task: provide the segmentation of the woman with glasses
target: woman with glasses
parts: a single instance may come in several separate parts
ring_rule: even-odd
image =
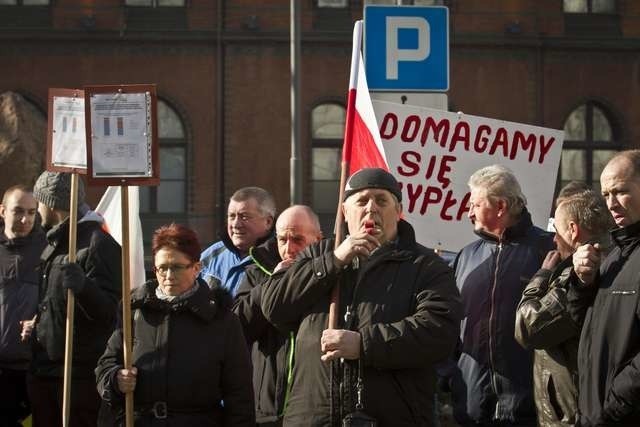
[[[232,299],[222,288],[210,289],[198,276],[201,266],[199,259],[201,251],[195,232],[184,226],[172,224],[155,230],[152,245],[156,278],[133,290],[131,296],[133,343],[133,367],[129,370],[123,368],[123,343],[121,326],[114,332],[96,370],[99,393],[115,412],[118,426],[124,422],[124,394],[130,391],[134,392],[135,426],[155,426],[159,420],[167,426],[255,426],[250,360],[239,321],[230,310]]]

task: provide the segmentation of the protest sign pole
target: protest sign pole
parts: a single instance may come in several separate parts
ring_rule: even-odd
[[[65,349],[63,387],[63,418],[62,422],[64,427],[69,427],[70,405],[72,373],[73,343],[75,297],[72,289],[67,289],[67,311],[65,341]],[[76,263],[77,222],[78,184],[78,173],[71,173],[71,191],[69,219],[69,234],[68,257],[68,263]]]
[[[157,129],[157,98],[155,85],[107,85],[85,86],[86,124],[90,136],[87,140],[87,179],[90,184],[120,186],[121,241],[122,285],[122,325],[123,367],[129,371],[132,367],[132,350],[131,281],[131,246],[129,185],[158,185],[160,180],[158,164]],[[132,427],[134,423],[134,393],[130,392],[125,394],[125,426]],[[122,143],[124,141],[133,148],[123,151],[125,161],[106,155],[105,146]]]
[[[341,167],[341,172],[339,188],[339,198],[337,206],[335,226],[335,249],[339,246],[344,238],[344,219],[342,209],[342,203],[344,195],[344,189],[349,173],[356,106],[356,92],[358,77],[358,69],[360,54],[360,50],[362,31],[362,21],[356,21],[354,27],[349,89],[345,125],[345,131]],[[328,325],[328,329],[335,329],[337,326],[339,302],[339,282],[333,287],[330,303]]]
[[[128,319],[122,324],[123,332],[123,351],[124,365],[125,369],[131,369],[132,365],[132,351],[131,347],[132,343],[131,318],[131,301],[129,296],[131,287],[130,280],[130,247],[129,224],[129,205],[128,186],[124,185],[120,187],[122,214],[121,222],[122,226],[122,294],[122,319]],[[133,392],[127,392],[125,402],[125,419],[127,427],[133,427],[133,411],[134,407]]]

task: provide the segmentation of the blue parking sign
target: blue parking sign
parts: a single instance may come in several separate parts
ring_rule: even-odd
[[[365,67],[369,89],[373,91],[447,91],[449,87],[449,53],[448,8],[440,6],[432,7],[400,6],[372,6],[365,6],[364,15],[364,47]]]

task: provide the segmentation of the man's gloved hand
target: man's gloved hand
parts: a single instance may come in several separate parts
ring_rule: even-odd
[[[82,292],[84,288],[86,279],[84,272],[79,264],[75,263],[68,263],[61,266],[62,276],[62,285],[64,289],[71,289],[76,295]]]

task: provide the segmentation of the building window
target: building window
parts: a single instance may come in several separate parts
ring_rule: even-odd
[[[185,0],[125,0],[125,5],[135,7],[185,7]]]
[[[42,29],[51,27],[51,13],[50,0],[0,0],[0,28],[7,29]]]
[[[348,4],[348,0],[317,0],[317,6],[320,8],[346,8]]]
[[[128,30],[137,31],[183,30],[187,28],[187,13],[186,0],[125,0],[125,8],[127,27]]]
[[[616,4],[615,0],[563,0],[563,10],[565,13],[594,14],[612,14],[616,13]]]
[[[364,0],[365,5],[404,5],[427,6],[439,6],[444,5],[445,0],[401,0],[399,4],[397,0]]]
[[[594,102],[588,102],[581,105],[571,112],[564,124],[564,143],[562,152],[560,172],[560,189],[572,180],[583,181],[590,185],[596,190],[600,191],[600,175],[607,162],[617,151],[621,150],[618,134],[612,123],[611,116],[604,107]]]
[[[581,37],[601,37],[605,36],[614,37],[619,37],[621,33],[620,17],[617,13],[616,0],[564,0],[563,5],[565,34]]]
[[[186,211],[186,140],[183,123],[176,111],[162,100],[158,100],[158,130],[160,173],[160,185],[156,187],[140,187],[140,213],[182,213]]]
[[[50,4],[50,0],[0,0],[0,6],[6,6],[4,5],[15,6],[47,6]]]
[[[312,206],[315,212],[319,215],[323,231],[328,236],[332,234],[338,200],[341,160],[341,151],[343,140],[346,112],[344,106],[334,103],[324,103],[315,107],[311,112],[312,160],[311,182],[312,190]]]

